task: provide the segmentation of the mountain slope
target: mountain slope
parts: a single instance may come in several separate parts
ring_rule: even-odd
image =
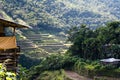
[[[31,0],[5,0],[5,1],[2,7],[5,12],[15,20],[18,21],[16,20],[20,19],[28,23],[29,25],[34,26],[39,26],[44,25],[50,27],[65,29],[67,29],[67,27],[75,26],[79,26],[80,24],[84,23],[93,28],[95,28],[104,23],[110,21],[115,20],[119,20],[120,18],[119,14],[120,12],[120,1],[118,0],[114,1],[114,0],[78,0],[33,0],[35,1]]]

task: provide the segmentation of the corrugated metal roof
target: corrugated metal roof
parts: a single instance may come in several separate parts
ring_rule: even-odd
[[[110,63],[115,62],[119,62],[120,60],[120,59],[110,58],[106,59],[103,59],[99,61],[105,62],[109,62]]]

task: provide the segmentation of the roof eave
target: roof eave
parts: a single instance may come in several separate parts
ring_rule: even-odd
[[[30,26],[27,26],[23,25],[10,21],[3,19],[0,18],[0,23],[1,25],[2,23],[3,27],[8,27],[21,28],[30,28]]]

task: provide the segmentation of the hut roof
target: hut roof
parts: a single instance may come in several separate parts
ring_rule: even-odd
[[[120,59],[110,58],[106,59],[103,59],[99,61],[111,63],[114,62],[119,62],[120,60]]]
[[[10,21],[0,18],[0,24],[4,27],[8,27],[21,28],[29,28],[29,26],[22,25],[14,22]]]

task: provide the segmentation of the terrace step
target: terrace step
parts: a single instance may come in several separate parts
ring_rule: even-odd
[[[67,49],[69,48],[65,46],[67,45],[63,45],[65,44],[63,43],[59,40],[57,39],[60,39],[56,37],[56,36],[48,34],[33,34],[31,35],[26,35],[27,39],[27,40],[24,41],[24,40],[19,41],[19,45],[21,46],[21,51],[25,51],[23,52],[27,51],[31,51],[35,50],[36,53],[38,54],[41,53],[41,55],[45,50],[46,51],[45,54],[46,52],[51,53],[59,53],[57,52],[63,49]],[[43,49],[44,51],[38,51],[36,52],[36,49],[40,49],[39,48]]]

